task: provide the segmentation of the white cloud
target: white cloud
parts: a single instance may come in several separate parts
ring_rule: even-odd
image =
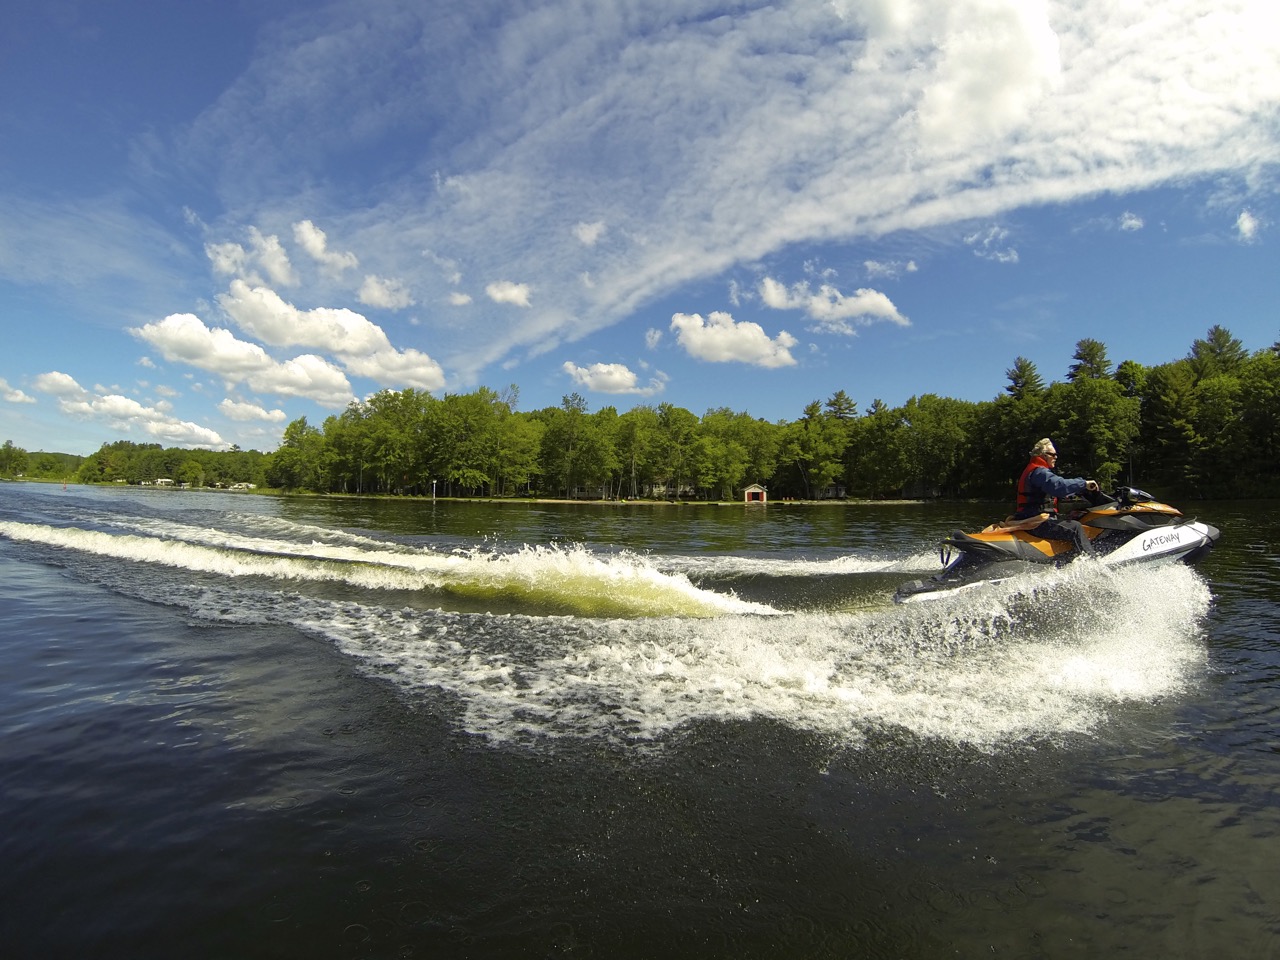
[[[452,286],[456,286],[462,282],[462,274],[457,261],[451,258],[441,256],[430,250],[424,250],[423,255],[427,260],[439,267],[446,282]]]
[[[1137,231],[1143,229],[1145,225],[1144,219],[1138,215],[1129,211],[1125,211],[1120,218],[1120,229],[1124,231]]]
[[[226,242],[215,244],[206,244],[205,252],[210,261],[215,272],[220,275],[241,277],[246,275],[248,267],[248,253],[239,243],[231,242]]]
[[[170,362],[181,362],[218,375],[227,383],[248,383],[256,392],[308,398],[324,406],[337,407],[345,406],[353,396],[350,386],[342,372],[321,358],[306,354],[279,364],[260,345],[237,339],[229,330],[209,327],[192,314],[177,314],[128,331],[153,346]]]
[[[448,301],[452,306],[465,306],[472,303],[472,297],[468,294],[458,291],[454,291],[449,294]]]
[[[90,394],[76,380],[69,375],[56,371],[52,371],[36,376],[35,381],[35,388],[40,391],[64,399],[84,399]]]
[[[384,278],[374,275],[366,275],[358,293],[359,300],[366,305],[393,310],[403,309],[416,303],[403,283],[397,280]]]
[[[37,389],[56,397],[60,411],[71,417],[101,423],[114,430],[129,432],[137,429],[152,440],[168,445],[215,448],[226,447],[226,443],[216,431],[172,416],[163,408],[146,406],[131,398],[116,394],[95,393],[83,388],[71,376],[52,370],[35,378]]]
[[[575,383],[589,390],[609,394],[626,394],[644,396],[652,396],[662,392],[667,381],[666,377],[660,374],[651,379],[647,386],[641,387],[636,374],[623,364],[613,363],[595,363],[584,369],[567,360],[562,366],[563,371],[569,375]]]
[[[762,328],[754,322],[737,322],[726,312],[712,312],[705,323],[701,315],[677,313],[673,315],[670,327],[676,334],[678,343],[694,358],[711,362],[740,362],[767,368],[790,366],[796,363],[789,350],[799,342],[784,330],[771,340]]]
[[[650,328],[646,331],[645,338],[646,347],[651,350],[656,349],[661,342],[664,332],[657,328]]]
[[[507,303],[526,308],[530,307],[530,288],[528,284],[505,281],[492,282],[485,287],[485,291],[491,300],[497,303]]]
[[[931,58],[931,74],[920,99],[917,116],[923,142],[933,151],[947,156],[998,139],[1029,124],[1036,109],[1049,97],[1062,81],[1061,41],[1051,25],[1047,0],[958,0],[941,5],[921,4],[940,40]]]
[[[217,274],[239,278],[256,285],[270,282],[280,286],[296,286],[299,280],[277,235],[265,235],[255,226],[249,226],[248,231],[251,250],[233,241],[205,245],[205,252]],[[259,268],[266,275],[265,282]]]
[[[249,231],[251,244],[258,263],[265,271],[269,281],[282,286],[295,286],[299,282],[286,253],[277,236],[273,235],[265,236],[255,227],[250,227]]]
[[[294,239],[315,261],[331,271],[339,273],[344,270],[356,268],[359,263],[358,258],[351,252],[340,253],[328,250],[326,234],[310,220],[303,220],[293,224]]]
[[[918,269],[917,264],[912,260],[904,262],[900,261],[892,261],[884,262],[872,260],[867,260],[862,264],[869,278],[873,279],[882,278],[897,279],[904,273],[915,273]]]
[[[396,388],[413,387],[430,391],[441,389],[445,383],[443,371],[438,363],[426,354],[412,349],[401,352],[392,347],[384,331],[361,315],[345,308],[317,308],[304,311],[285,301],[273,291],[264,287],[251,287],[243,281],[235,280],[226,294],[218,295],[218,303],[243,331],[273,346],[284,347],[298,346],[318,348],[335,356],[351,374],[372,378],[382,385]],[[332,377],[321,377],[326,390],[333,384]]]
[[[984,231],[977,231],[964,237],[964,242],[973,248],[974,255],[982,259],[1003,263],[1014,264],[1020,260],[1017,250],[1003,243],[1009,236],[1008,229],[997,226],[993,226]]]
[[[766,277],[761,281],[759,290],[762,301],[768,306],[775,309],[801,310],[818,323],[819,331],[850,334],[854,332],[851,323],[864,325],[883,320],[903,326],[910,326],[910,321],[900,313],[889,297],[880,291],[864,288],[857,289],[852,295],[846,295],[830,284],[824,284],[814,293],[805,281],[788,288],[776,280]]]
[[[274,362],[261,346],[237,339],[231,331],[220,328],[209,328],[198,318],[191,314],[173,314],[156,323],[151,323],[128,331],[156,348],[167,361],[183,363],[216,373],[228,379],[238,379],[248,374],[271,366]]]
[[[244,382],[253,392],[310,399],[320,405],[332,408],[345,407],[353,398],[351,387],[343,373],[321,357],[309,354],[304,354],[246,376]]]
[[[589,222],[578,222],[573,229],[574,236],[584,245],[590,247],[595,246],[604,234],[606,229],[604,221]]]
[[[1236,221],[1236,229],[1239,240],[1246,243],[1252,242],[1256,238],[1261,226],[1259,219],[1246,209],[1241,211]]]
[[[288,417],[283,410],[277,409],[269,411],[259,405],[236,401],[226,397],[218,406],[218,410],[229,419],[240,422],[262,421],[272,423],[284,423]]]
[[[0,399],[10,403],[36,403],[35,398],[28,395],[18,388],[11,387],[5,379],[0,378]]]

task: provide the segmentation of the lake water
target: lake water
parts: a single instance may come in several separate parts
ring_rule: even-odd
[[[1222,528],[1220,547],[1201,563],[1109,571],[1081,564],[924,605],[893,606],[894,587],[937,569],[937,540],[998,516],[1001,505],[675,506],[292,499],[206,492],[0,484],[0,945],[8,957],[606,957],[611,958],[1280,957],[1280,564],[1274,503],[1201,503],[1186,511]]]

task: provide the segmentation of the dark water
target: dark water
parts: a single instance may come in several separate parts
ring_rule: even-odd
[[[934,543],[953,528],[985,522],[997,506],[647,507],[312,501],[202,493],[0,485],[0,863],[0,949],[5,957],[1280,957],[1280,656],[1276,649],[1280,578],[1274,504],[1197,504],[1194,513],[1223,529],[1220,548],[1197,567],[1067,570],[916,608],[888,603],[895,585],[935,568]]]

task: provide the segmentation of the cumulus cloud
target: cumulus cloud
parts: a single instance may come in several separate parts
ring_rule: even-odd
[[[1235,224],[1238,240],[1247,243],[1251,242],[1256,238],[1261,226],[1259,219],[1247,209],[1240,212]]]
[[[1120,221],[1120,229],[1124,231],[1137,231],[1143,229],[1145,225],[1144,219],[1138,215],[1129,211],[1125,211],[1121,216]]]
[[[472,297],[464,292],[454,291],[449,294],[448,301],[452,306],[465,306],[472,303]]]
[[[366,275],[358,293],[359,300],[366,305],[393,310],[403,309],[416,303],[403,283],[397,280],[380,277],[376,275]]]
[[[241,280],[235,280],[225,294],[219,295],[217,302],[244,332],[272,346],[317,348],[336,357],[348,372],[373,379],[383,385],[397,388],[412,387],[429,391],[441,389],[446,382],[440,364],[426,354],[413,349],[400,351],[392,347],[383,329],[358,313],[345,308],[317,308],[302,311],[266,287],[252,287]]]
[[[801,310],[818,324],[815,329],[824,332],[850,334],[854,332],[853,325],[866,325],[878,321],[887,321],[907,327],[911,322],[900,313],[887,295],[874,289],[861,288],[847,296],[830,284],[822,284],[815,293],[805,281],[789,287],[767,276],[761,281],[759,292],[763,303],[774,309]]]
[[[216,431],[172,416],[164,409],[147,406],[124,395],[91,391],[84,388],[72,377],[57,370],[36,377],[36,388],[57,398],[59,411],[73,418],[97,422],[111,429],[128,433],[137,430],[153,441],[168,445],[211,448],[226,447],[226,443]]]
[[[774,368],[794,365],[796,361],[789,351],[799,342],[785,330],[772,340],[760,325],[750,321],[736,322],[730,314],[723,312],[712,312],[706,322],[700,315],[677,313],[673,315],[670,328],[676,335],[678,343],[694,358],[711,362],[739,362],[766,368]]]
[[[35,403],[36,399],[26,394],[20,389],[10,386],[5,379],[0,378],[0,399],[10,403]]]
[[[329,251],[325,232],[315,226],[311,220],[303,220],[293,224],[294,239],[316,262],[331,271],[338,273],[358,266],[358,258],[351,252]]]
[[[227,383],[247,383],[255,392],[307,398],[328,407],[344,407],[353,397],[350,385],[341,371],[320,357],[305,355],[281,363],[271,358],[260,345],[238,339],[229,330],[209,327],[192,314],[174,314],[158,322],[131,329],[132,334],[155,347],[166,360],[183,363],[218,375]]]
[[[528,284],[505,281],[492,282],[485,287],[486,294],[496,303],[503,303],[512,304],[526,308],[530,307],[530,288]]]
[[[250,245],[249,249],[233,241],[206,245],[205,251],[216,273],[241,278],[255,284],[272,283],[279,286],[296,286],[299,281],[286,252],[276,235],[265,235],[255,226],[249,226],[248,231]]]
[[[202,320],[191,314],[172,314],[158,322],[131,329],[132,334],[156,348],[167,361],[183,363],[218,374],[229,380],[239,379],[251,372],[258,371],[271,366],[274,362],[260,345],[238,339],[231,331],[221,328],[209,328]]]
[[[586,368],[580,367],[567,360],[562,366],[563,371],[571,377],[575,383],[591,391],[610,394],[626,394],[644,396],[652,396],[662,392],[668,379],[660,373],[650,380],[648,386],[640,386],[638,376],[625,365],[617,363],[595,363]]]
[[[322,357],[311,354],[304,354],[248,375],[244,380],[245,384],[256,393],[290,396],[309,399],[322,406],[337,408],[345,407],[353,398],[350,385],[343,373]]]
[[[239,422],[252,422],[259,421],[271,423],[284,423],[288,417],[282,409],[267,410],[260,405],[237,401],[225,397],[218,405],[218,410],[229,419]]]

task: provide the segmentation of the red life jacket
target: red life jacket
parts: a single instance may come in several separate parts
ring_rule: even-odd
[[[1040,456],[1032,458],[1018,479],[1015,514],[1025,517],[1045,512],[1057,513],[1057,499],[1049,496],[1043,492],[1029,488],[1028,480],[1031,473],[1039,467],[1051,468],[1049,462]]]

